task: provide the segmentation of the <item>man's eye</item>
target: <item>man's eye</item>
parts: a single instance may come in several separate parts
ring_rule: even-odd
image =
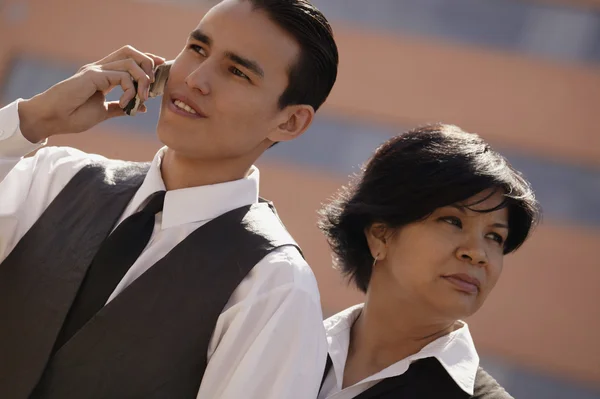
[[[249,80],[249,77],[237,68],[235,67],[231,67],[230,72],[231,70],[231,73],[244,79]]]
[[[193,51],[194,51],[203,56],[206,56],[206,52],[203,47],[200,46],[195,44],[190,45],[190,47]]]

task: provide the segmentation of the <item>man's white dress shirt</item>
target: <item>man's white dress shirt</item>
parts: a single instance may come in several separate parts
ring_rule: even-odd
[[[271,399],[309,399],[316,398],[326,358],[327,345],[322,320],[319,292],[313,272],[295,248],[285,247],[271,253],[259,262],[231,295],[216,324],[207,354],[208,363],[197,397],[203,399],[237,399],[242,398]],[[0,110],[0,263],[4,260],[71,178],[84,166],[101,157],[65,147],[48,147],[40,149],[33,157],[23,157],[46,143],[32,144],[19,131],[18,100]],[[259,170],[254,166],[248,176],[240,180],[212,185],[167,191],[162,213],[157,214],[154,230],[148,246],[119,283],[110,297],[109,302],[192,232],[209,221],[233,209],[258,202]],[[147,176],[120,218],[119,223],[138,210],[152,193],[166,189],[159,170],[164,148],[156,154]]]
[[[365,391],[384,379],[401,375],[407,371],[410,364],[419,359],[434,357],[438,360],[460,388],[471,395],[473,394],[475,378],[479,363],[479,358],[467,325],[464,321],[462,327],[430,343],[417,353],[397,362],[381,371],[364,379],[353,385],[342,389],[343,378],[350,340],[351,327],[359,316],[363,306],[359,304],[343,311],[327,319],[324,323],[327,336],[329,355],[332,360],[332,366],[324,382],[318,399],[350,399]]]

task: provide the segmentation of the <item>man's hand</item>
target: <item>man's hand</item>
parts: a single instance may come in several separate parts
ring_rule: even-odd
[[[147,53],[143,53],[130,46],[125,46],[97,62],[83,66],[74,76],[53,86],[46,91],[28,100],[22,101],[19,105],[20,128],[24,137],[35,144],[51,136],[58,134],[83,132],[109,118],[125,115],[123,109],[136,94],[133,80],[138,82],[138,93],[143,102],[147,100],[149,87],[154,79],[154,68],[163,63],[166,59]],[[106,96],[115,86],[120,86],[124,92],[118,102],[106,102]],[[142,104],[141,111],[146,108]]]

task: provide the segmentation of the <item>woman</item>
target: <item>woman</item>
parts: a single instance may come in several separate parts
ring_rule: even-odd
[[[350,308],[326,320],[330,356],[319,399],[378,398],[512,398],[489,375],[479,368],[479,359],[466,323],[460,320],[473,314],[480,308],[500,277],[504,255],[514,251],[522,245],[539,216],[539,208],[529,184],[506,160],[479,137],[449,125],[430,125],[393,138],[381,146],[363,169],[363,173],[332,202],[323,209],[320,225],[334,253],[337,265],[366,295],[365,303]]]

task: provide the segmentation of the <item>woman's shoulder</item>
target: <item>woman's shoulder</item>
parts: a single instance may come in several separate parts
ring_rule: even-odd
[[[472,398],[477,399],[514,399],[493,377],[480,367],[479,366],[475,379],[474,393]]]

